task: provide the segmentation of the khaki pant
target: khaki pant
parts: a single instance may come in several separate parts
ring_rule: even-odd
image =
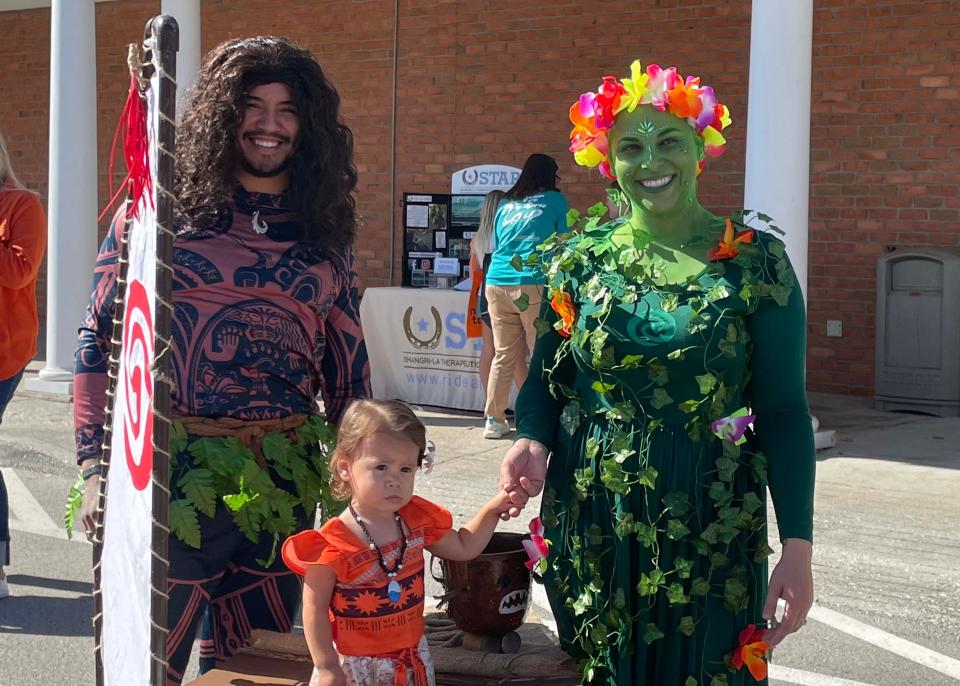
[[[492,362],[486,397],[485,416],[504,421],[518,355],[531,355],[536,339],[536,330],[534,323],[539,315],[544,288],[539,285],[499,286],[487,284],[485,290],[494,341],[495,354]],[[514,302],[523,294],[527,295],[529,305],[522,313]]]

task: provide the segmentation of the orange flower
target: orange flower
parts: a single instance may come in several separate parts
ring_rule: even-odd
[[[572,327],[576,317],[576,309],[573,303],[572,296],[563,290],[554,292],[551,302],[552,309],[560,315],[564,325],[558,331],[563,337],[570,337]]]
[[[752,677],[757,681],[762,681],[767,675],[767,669],[766,654],[769,648],[768,643],[764,640],[765,630],[756,628],[752,623],[739,633],[739,647],[732,653],[731,662],[736,671],[746,665]]]
[[[666,92],[667,105],[670,113],[680,118],[697,118],[701,113],[704,105],[700,98],[702,91],[699,87],[700,83],[700,78],[688,78],[687,83],[678,85]]]
[[[753,239],[753,230],[747,230],[739,233],[735,233],[731,218],[725,219],[725,229],[724,234],[717,247],[712,248],[708,254],[708,258],[712,261],[731,258],[739,255],[739,251],[738,247],[740,244],[751,243]]]

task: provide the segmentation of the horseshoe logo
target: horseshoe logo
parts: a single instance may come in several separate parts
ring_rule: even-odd
[[[440,313],[434,306],[430,307],[434,322],[434,331],[433,335],[425,339],[419,338],[413,331],[411,327],[411,319],[413,311],[413,307],[409,306],[404,313],[403,324],[404,332],[408,340],[413,346],[419,350],[427,350],[432,349],[438,346],[442,335],[442,322]]]
[[[466,185],[473,185],[477,182],[479,175],[478,171],[473,168],[469,168],[464,170],[462,176],[463,180]]]

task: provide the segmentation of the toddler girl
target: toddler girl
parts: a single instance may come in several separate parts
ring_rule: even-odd
[[[415,475],[426,451],[425,427],[406,404],[399,401],[360,400],[351,405],[342,418],[336,447],[330,462],[333,493],[350,501],[346,510],[320,528],[294,534],[283,544],[282,555],[290,569],[304,576],[303,621],[307,643],[315,666],[309,686],[435,686],[435,677],[424,632],[424,548],[447,560],[469,560],[479,555],[492,537],[501,513],[509,509],[508,495],[501,491],[467,524],[455,532],[450,512],[413,494]]]

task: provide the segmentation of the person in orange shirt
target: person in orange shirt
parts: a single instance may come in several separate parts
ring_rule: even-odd
[[[0,420],[20,381],[26,366],[36,353],[36,341],[38,330],[38,317],[36,301],[36,283],[46,244],[46,219],[39,198],[20,184],[11,167],[5,140],[0,132],[0,311],[3,315],[0,319]],[[0,598],[6,597],[9,592],[3,569],[10,561],[10,549],[8,499],[3,477],[0,471]]]
[[[302,614],[306,640],[315,666],[309,686],[435,686],[435,677],[424,632],[424,549],[448,560],[470,560],[480,554],[492,537],[500,517],[509,507],[508,495],[502,491],[492,498],[468,524],[454,531],[449,511],[413,494],[415,474],[427,455],[425,427],[406,404],[399,401],[358,400],[344,413],[330,465],[333,493],[350,501],[345,511],[316,530],[303,531],[288,538],[281,551],[288,568],[305,577]]]

